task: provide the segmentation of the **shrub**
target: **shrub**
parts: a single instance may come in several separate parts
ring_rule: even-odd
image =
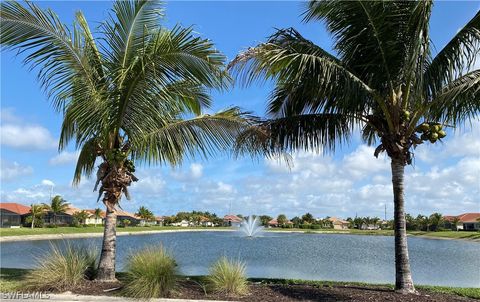
[[[146,299],[150,298],[165,297],[175,287],[177,272],[177,265],[175,260],[166,250],[163,246],[156,245],[148,247],[136,253],[129,256],[126,266],[125,289],[125,294],[132,297]]]
[[[239,260],[231,260],[224,256],[223,256],[213,264],[209,271],[209,276],[207,276],[207,281],[210,289],[216,292],[236,296],[246,294],[248,291],[247,279],[245,274],[246,270],[246,264]]]
[[[87,279],[91,279],[95,278],[97,254],[94,249],[83,246],[77,246],[67,242],[62,246],[55,244],[51,244],[49,253],[36,259],[36,268],[28,273],[25,278],[26,288],[34,290],[63,290],[77,286]]]

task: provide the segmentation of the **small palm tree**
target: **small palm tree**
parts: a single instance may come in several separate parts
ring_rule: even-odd
[[[258,78],[274,80],[275,84],[268,106],[269,119],[261,120],[239,138],[238,152],[271,156],[295,150],[333,151],[338,144],[348,141],[356,129],[362,129],[362,139],[369,145],[377,145],[373,156],[378,157],[383,151],[390,157],[394,199],[396,289],[401,293],[415,292],[410,270],[405,222],[404,171],[406,166],[412,163],[414,149],[424,143],[436,143],[447,135],[443,127],[459,125],[477,118],[480,111],[480,70],[473,70],[475,61],[478,57],[480,41],[480,11],[433,57],[429,32],[429,23],[433,2],[429,0],[415,1],[314,1],[308,1],[304,16],[305,21],[323,21],[334,40],[334,46],[337,56],[329,53],[305,38],[295,29],[280,29],[265,42],[238,55],[230,65],[246,84]]]
[[[283,226],[287,223],[288,220],[286,216],[287,215],[281,214],[279,216],[278,214],[277,221],[278,225]]]
[[[93,215],[95,219],[94,227],[98,226],[97,225],[97,220],[101,218],[102,218],[102,214],[103,214],[102,210],[100,208],[96,208],[94,211]]]
[[[164,13],[162,5],[157,1],[127,0],[115,1],[109,18],[102,23],[96,36],[93,35],[82,12],[77,12],[74,25],[70,27],[63,24],[52,10],[43,10],[30,1],[25,6],[14,1],[3,1],[0,8],[1,44],[4,49],[12,49],[28,55],[25,60],[27,64],[40,70],[39,77],[41,84],[53,101],[54,107],[64,115],[58,149],[63,150],[73,139],[80,151],[74,176],[74,184],[78,184],[82,176],[94,174],[97,157],[101,162],[96,172],[97,178],[95,189],[99,190],[98,198],[106,205],[105,229],[97,279],[104,281],[115,280],[116,226],[116,209],[123,194],[129,199],[128,186],[139,179],[134,175],[136,163],[180,165],[185,157],[207,158],[216,152],[229,150],[239,132],[244,129],[245,119],[238,108],[229,108],[214,114],[203,113],[212,104],[208,91],[212,89],[222,90],[227,88],[231,81],[225,70],[225,56],[218,51],[210,40],[197,37],[192,29],[179,26],[169,29],[161,25]]]
[[[50,204],[47,204],[43,203],[42,206],[43,206],[45,210],[52,213],[54,225],[56,226],[57,224],[57,215],[65,213],[68,209],[70,204],[59,195],[57,195],[52,199]]]
[[[146,221],[147,222],[155,218],[152,212],[144,206],[141,206],[136,214],[138,216],[142,219]]]
[[[74,219],[76,219],[80,225],[81,224],[86,225],[86,221],[90,215],[89,213],[84,210],[80,211],[73,214]]]
[[[38,219],[42,219],[45,211],[45,206],[43,205],[38,205],[32,204],[30,210],[30,214],[32,218],[31,227],[31,229],[33,229],[35,224],[35,220]]]

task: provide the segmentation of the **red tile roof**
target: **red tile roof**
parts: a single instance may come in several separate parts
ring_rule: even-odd
[[[243,220],[237,216],[235,215],[225,215],[223,219],[224,221],[229,222],[242,222]]]
[[[0,209],[4,209],[17,214],[22,215],[28,214],[30,211],[31,207],[16,203],[0,203]]]
[[[465,213],[455,216],[444,216],[444,219],[448,221],[454,220],[453,219],[454,217],[458,217],[459,218],[459,222],[465,223],[478,222],[478,219],[480,219],[480,213]]]
[[[84,210],[92,216],[89,217],[93,217],[95,213],[95,209],[86,209],[88,210]],[[105,213],[106,215],[105,211],[101,211],[100,216],[101,218],[105,218]]]
[[[273,219],[269,221],[268,224],[271,225],[278,225],[278,223],[277,219]]]

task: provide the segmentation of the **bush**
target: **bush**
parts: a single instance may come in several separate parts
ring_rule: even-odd
[[[230,260],[225,255],[212,265],[209,271],[209,276],[207,276],[208,287],[215,292],[236,296],[248,293],[248,287],[245,273],[246,271],[246,267],[245,263],[239,260]]]
[[[39,217],[37,217],[35,218],[34,227],[37,228],[41,228],[45,225],[44,224],[43,218]],[[30,215],[26,217],[23,225],[26,227],[31,227],[32,219],[32,215]]]
[[[55,244],[51,244],[50,251],[45,255],[36,259],[36,268],[28,273],[25,278],[26,288],[34,290],[64,290],[80,285],[83,281],[95,278],[97,254],[93,248],[89,248],[82,246],[77,246],[67,242],[62,246]]]
[[[142,299],[165,297],[174,288],[176,283],[177,267],[175,259],[168,253],[164,247],[158,245],[145,248],[135,254],[130,255],[127,261],[126,272],[125,294],[129,296]]]

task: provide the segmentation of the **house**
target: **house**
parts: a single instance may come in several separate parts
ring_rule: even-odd
[[[480,230],[480,213],[465,213],[455,216],[444,216],[444,220],[451,223],[452,222],[454,218],[458,218],[458,222],[455,229],[459,230],[472,231],[476,231]]]
[[[170,225],[175,226],[186,227],[190,226],[190,222],[189,222],[186,220],[181,220],[183,221],[173,223]]]
[[[164,224],[165,218],[162,216],[156,216],[155,219],[155,224],[158,225],[163,226]]]
[[[140,224],[142,220],[141,218],[131,213],[125,211],[121,209],[116,209],[117,219],[117,225],[122,224],[123,224],[123,221],[126,220],[130,221],[130,225],[134,226]]]
[[[204,227],[213,227],[214,225],[214,224],[209,218],[202,216],[200,219],[200,225]]]
[[[225,215],[223,219],[224,225],[227,226],[239,227],[242,225],[243,219],[235,215]]]
[[[16,203],[0,203],[0,227],[20,227],[25,222],[25,218],[29,215],[31,207]]]
[[[269,221],[268,224],[269,227],[278,227],[279,225],[277,219],[273,219]]]
[[[349,223],[349,222],[335,217],[331,217],[327,219],[332,223],[334,229],[348,229]]]
[[[73,222],[73,214],[77,212],[80,212],[81,210],[70,205],[67,208],[64,213],[59,213],[54,215],[54,213],[50,211],[46,211],[44,216],[43,219],[45,224],[49,224],[54,225],[52,224],[61,225],[71,225]]]
[[[88,210],[84,210],[89,214],[89,217],[85,220],[85,224],[90,225],[88,224],[97,225],[102,225],[104,221],[106,212],[102,211],[101,210],[100,217],[96,218],[95,215],[95,209],[86,209]]]

